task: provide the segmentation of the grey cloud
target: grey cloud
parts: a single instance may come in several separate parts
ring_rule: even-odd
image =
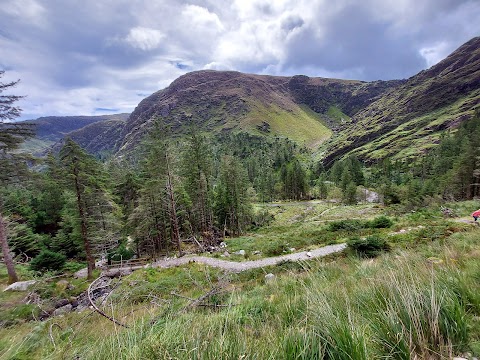
[[[285,31],[289,32],[295,29],[296,28],[300,28],[304,25],[304,21],[301,17],[297,16],[290,16],[283,20],[281,24],[281,28]]]
[[[296,68],[317,67],[328,72],[360,75],[363,80],[406,78],[413,75],[427,66],[426,59],[421,56],[420,49],[428,44],[445,41],[454,44],[450,51],[474,35],[458,34],[465,25],[462,20],[465,15],[462,9],[466,6],[473,6],[480,12],[479,2],[465,1],[439,1],[430,3],[424,7],[417,17],[402,19],[402,24],[397,27],[381,18],[375,18],[363,2],[346,7],[322,24],[323,33],[321,37],[317,36],[315,23],[303,27],[301,32],[291,40],[287,47],[287,57],[285,61],[285,68],[291,71]],[[475,23],[472,18],[468,23],[469,29]],[[415,32],[411,31],[410,27],[420,27]],[[479,24],[475,24],[476,30],[480,30]]]

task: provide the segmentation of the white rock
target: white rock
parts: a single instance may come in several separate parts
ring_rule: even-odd
[[[227,247],[227,244],[225,242],[221,242],[219,246],[221,247],[219,248],[223,248]]]
[[[241,249],[243,250],[240,250],[234,253],[237,255],[243,255],[241,256],[245,255],[246,251],[245,253],[245,250]]]
[[[290,252],[294,252],[297,250],[294,248],[290,248],[289,250]]]
[[[271,282],[275,279],[275,275],[273,273],[269,273],[265,275],[265,282]]]
[[[254,255],[258,255],[261,254],[261,251],[255,250],[255,252],[254,250],[252,254]]]
[[[312,257],[314,255],[310,252],[308,252],[305,254],[309,257]]]
[[[34,280],[27,280],[29,281],[24,281],[16,282],[10,285],[6,288],[5,287],[4,291],[25,291],[31,286],[35,284],[37,282]]]
[[[223,256],[228,257],[230,257],[230,253],[227,251],[226,250],[223,254]]]

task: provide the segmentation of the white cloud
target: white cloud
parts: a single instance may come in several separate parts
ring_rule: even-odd
[[[440,42],[428,47],[422,48],[418,51],[426,61],[428,68],[436,64],[445,58],[449,54],[450,50],[449,45],[445,42]]]
[[[8,0],[0,6],[0,11],[12,16],[26,24],[31,24],[44,27],[46,25],[45,18],[46,9],[35,0],[20,0],[8,1]]]
[[[146,51],[158,48],[165,36],[161,31],[155,29],[142,27],[136,27],[131,29],[125,39],[125,41],[133,47]]]

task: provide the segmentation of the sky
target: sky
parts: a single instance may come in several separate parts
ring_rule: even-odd
[[[0,0],[0,70],[6,70],[1,82],[22,79],[11,94],[27,96],[17,104],[23,109],[21,120],[53,115],[97,115],[131,112],[143,98],[167,86],[178,77],[188,72],[202,69],[233,70],[249,73],[290,76],[298,74],[370,81],[407,78],[435,64],[468,40],[480,34],[480,0],[181,0]]]

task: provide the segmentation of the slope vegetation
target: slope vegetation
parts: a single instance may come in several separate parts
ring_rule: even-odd
[[[380,82],[370,83],[332,79],[310,78],[305,76],[283,77],[247,74],[229,71],[197,71],[185,75],[177,79],[167,88],[157,92],[143,100],[131,115],[124,129],[121,151],[129,151],[141,140],[154,118],[160,118],[171,127],[174,133],[182,134],[191,127],[207,132],[242,131],[268,136],[281,136],[288,137],[300,144],[314,149],[331,136],[332,131],[343,118],[347,119],[391,88],[398,86],[402,82]]]
[[[480,36],[466,43],[441,62],[427,70],[421,72],[361,110],[353,116],[351,122],[343,126],[329,144],[325,163],[330,164],[334,160],[352,151],[362,158],[371,162],[387,157],[403,158],[407,156],[415,156],[433,146],[438,140],[442,130],[454,128],[461,122],[471,117],[480,104]]]

